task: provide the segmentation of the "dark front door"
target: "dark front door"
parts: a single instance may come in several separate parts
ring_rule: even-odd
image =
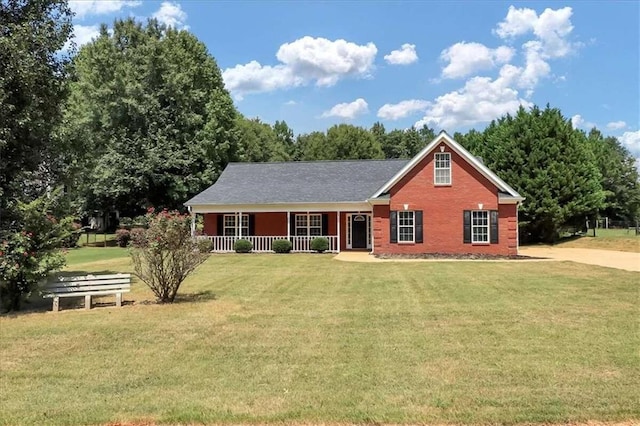
[[[367,223],[365,215],[353,215],[351,221],[352,219],[351,227],[352,237],[352,248],[356,249],[359,248],[367,248]]]

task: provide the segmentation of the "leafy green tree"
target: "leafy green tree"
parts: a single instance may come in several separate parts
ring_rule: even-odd
[[[325,138],[316,132],[302,138],[303,160],[331,160],[354,159],[377,159],[384,158],[384,153],[380,144],[371,132],[364,128],[346,124],[335,125],[328,129]]]
[[[285,121],[276,121],[273,126],[273,130],[275,134],[277,140],[285,149],[285,151],[290,159],[296,158],[297,154],[297,148],[295,143],[295,139],[293,130],[289,127]]]
[[[327,142],[327,138],[325,132],[315,131],[310,133],[298,135],[296,144],[298,152],[297,160],[313,161],[311,160],[327,159],[324,152]]]
[[[135,215],[148,205],[177,208],[188,198],[210,185],[229,161],[237,160],[236,110],[228,93],[225,89],[219,68],[203,43],[189,32],[164,26],[152,19],[145,26],[131,19],[115,21],[111,34],[104,25],[95,40],[81,48],[74,60],[75,72],[61,132],[86,154],[72,160],[74,167],[69,187],[78,188],[87,208],[117,209],[126,215]]]
[[[56,204],[60,199],[60,190],[50,195],[41,197],[27,203],[16,201],[14,219],[6,225],[6,232],[0,241],[0,307],[5,311],[19,310],[24,297],[29,295],[41,279],[45,278],[50,272],[61,269],[65,262],[65,258],[59,249],[65,245],[74,230],[72,217],[58,219],[54,214],[57,210]]]
[[[239,117],[236,121],[239,137],[239,146],[238,157],[240,161],[251,162],[286,161],[290,159],[289,151],[293,149],[282,139],[279,137],[271,126],[262,122],[258,118],[250,119]],[[280,125],[278,125],[281,131],[284,128]]]
[[[0,229],[6,229],[6,220],[10,220],[9,202],[17,198],[35,198],[49,185],[55,185],[59,164],[57,157],[61,149],[60,140],[55,137],[54,129],[61,117],[61,103],[67,95],[66,74],[67,55],[60,51],[68,40],[72,30],[72,14],[66,1],[58,0],[1,0],[0,5]]]
[[[639,218],[640,198],[640,187],[638,171],[635,165],[635,159],[623,145],[615,137],[606,137],[594,127],[589,133],[587,139],[593,151],[596,163],[601,175],[601,184],[605,192],[605,204],[600,213],[607,217],[620,220],[633,221]]]
[[[520,209],[521,232],[524,240],[553,242],[557,239],[563,226],[582,224],[586,218],[604,207],[604,192],[600,183],[601,179],[593,154],[582,132],[574,131],[569,121],[563,117],[559,110],[547,106],[544,110],[534,107],[528,111],[521,107],[514,116],[508,115],[490,124],[483,133],[482,141],[475,132],[464,141],[474,154],[482,157],[486,165],[527,198]]]

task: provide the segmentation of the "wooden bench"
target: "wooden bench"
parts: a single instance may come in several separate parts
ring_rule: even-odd
[[[53,311],[59,311],[59,297],[85,297],[85,309],[91,309],[91,297],[115,294],[116,298],[116,306],[120,307],[122,304],[122,294],[130,291],[131,281],[131,274],[111,274],[107,275],[93,275],[79,276],[57,277],[49,280],[42,289],[44,298],[53,298]]]

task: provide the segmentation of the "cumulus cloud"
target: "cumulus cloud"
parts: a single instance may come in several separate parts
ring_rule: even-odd
[[[626,132],[618,138],[621,143],[627,148],[632,155],[639,159],[640,159],[640,130],[635,131],[630,131]]]
[[[614,122],[609,122],[606,126],[608,129],[613,130],[617,130],[625,128],[627,125],[625,121],[616,121]]]
[[[329,110],[324,112],[321,117],[324,118],[333,117],[337,117],[349,120],[353,119],[360,115],[364,114],[368,112],[368,104],[363,98],[359,98],[354,101],[350,103],[341,103],[336,105]]]
[[[442,71],[442,77],[447,78],[456,78],[465,77],[479,71],[493,68],[498,65],[507,63],[511,60],[515,53],[514,49],[506,46],[501,46],[495,49],[491,49],[482,44],[473,42],[469,43],[463,42],[459,42],[442,51],[440,56],[442,60],[449,63]]]
[[[577,114],[571,117],[571,123],[573,128],[576,129],[580,128],[585,129],[591,129],[595,127],[595,123],[589,121],[585,121],[584,118],[579,114]]]
[[[62,50],[67,52],[71,46],[71,42],[73,41],[78,49],[83,45],[88,43],[99,36],[99,26],[98,24],[87,26],[76,24],[73,27],[73,33],[70,40],[66,42]]]
[[[520,71],[517,67],[507,64],[501,68],[499,76],[495,79],[477,76],[469,79],[461,89],[448,93],[437,98],[427,108],[425,116],[416,123],[416,127],[422,127],[423,125],[434,126],[441,128],[452,128],[490,121],[507,113],[514,113],[521,105],[528,108],[533,105],[519,96],[518,91],[512,87],[519,76]]]
[[[306,36],[290,43],[286,43],[280,46],[276,56],[280,63],[276,65],[263,65],[256,61],[252,61],[245,65],[240,64],[224,70],[223,77],[226,86],[238,99],[249,93],[265,92],[315,83],[318,86],[333,86],[341,79],[349,76],[362,78],[370,76],[374,66],[374,60],[377,53],[377,47],[372,43],[360,45],[340,39],[333,41],[323,38],[315,38]]]
[[[74,13],[77,19],[82,19],[90,15],[99,15],[117,12],[126,7],[135,7],[141,5],[142,1],[112,0],[69,0],[69,6]]]
[[[159,22],[171,27],[178,29],[189,29],[185,24],[187,17],[186,11],[185,13],[179,4],[166,1],[161,4],[160,9],[153,13],[152,17],[158,20]]]
[[[385,61],[390,64],[395,65],[408,65],[413,63],[417,61],[418,57],[416,52],[415,45],[406,43],[402,45],[400,49],[391,51],[389,54],[384,56]]]
[[[411,99],[413,100],[408,100],[402,101],[396,104],[385,104],[378,110],[377,115],[380,118],[388,120],[397,120],[408,116],[416,112],[425,110],[430,103],[425,100]]]

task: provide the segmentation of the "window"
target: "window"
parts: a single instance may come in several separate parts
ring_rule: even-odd
[[[237,228],[236,221],[239,215],[224,215],[224,221],[223,236],[236,236]],[[240,236],[249,236],[249,215],[243,214],[241,218],[240,227]]]
[[[398,242],[414,242],[415,230],[414,211],[398,211]]]
[[[472,239],[471,240],[472,243],[489,243],[489,216],[488,211],[472,211],[471,232]]]
[[[322,214],[297,214],[295,217],[295,236],[318,236],[322,235]]]
[[[437,185],[451,185],[451,162],[450,153],[435,153],[434,163],[434,183]]]

